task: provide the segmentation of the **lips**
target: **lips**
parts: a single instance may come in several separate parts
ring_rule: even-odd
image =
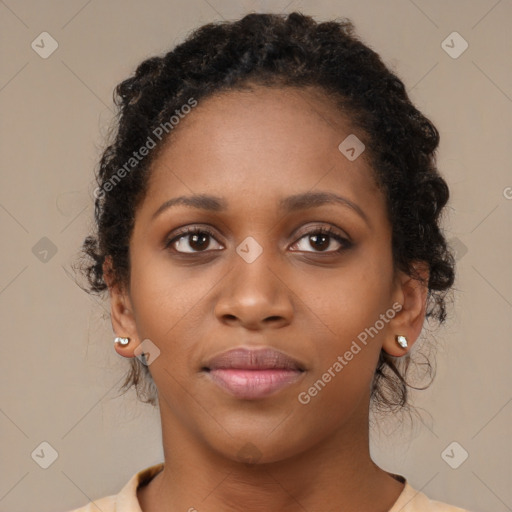
[[[229,369],[261,370],[282,369],[303,371],[303,366],[296,360],[277,350],[268,348],[266,349],[252,349],[238,348],[223,353],[209,360],[205,367],[210,370]]]
[[[277,350],[268,348],[262,349],[254,349],[238,348],[223,353],[209,360],[203,368],[213,383],[236,398],[252,400],[265,398],[298,381],[305,372],[305,368],[300,362]]]

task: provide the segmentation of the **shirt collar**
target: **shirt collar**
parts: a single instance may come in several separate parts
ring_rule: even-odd
[[[116,496],[116,501],[115,512],[142,512],[137,496],[137,488],[147,483],[163,469],[165,463],[159,463],[136,473],[131,478]]]

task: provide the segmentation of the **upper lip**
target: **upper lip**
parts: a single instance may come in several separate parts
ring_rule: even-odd
[[[285,369],[299,371],[304,371],[304,366],[298,361],[278,350],[270,348],[257,349],[241,348],[236,348],[224,352],[208,360],[203,369],[209,370],[224,369],[243,369],[252,370],[275,369]]]

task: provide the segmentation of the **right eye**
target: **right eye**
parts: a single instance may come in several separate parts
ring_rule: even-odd
[[[167,241],[165,244],[166,249],[171,247],[175,252],[192,254],[202,252],[210,252],[205,250],[210,246],[210,239],[215,239],[214,233],[207,228],[203,227],[202,228],[196,227],[187,227]]]

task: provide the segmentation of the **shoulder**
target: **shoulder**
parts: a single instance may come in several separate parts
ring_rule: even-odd
[[[405,480],[405,486],[397,501],[389,511],[390,512],[471,512],[466,509],[431,499],[421,492],[415,489]]]
[[[141,485],[148,483],[153,477],[163,469],[164,464],[160,463],[144,469],[134,474],[120,491],[117,495],[110,495],[90,502],[84,506],[68,512],[141,512],[137,496],[137,488]]]

